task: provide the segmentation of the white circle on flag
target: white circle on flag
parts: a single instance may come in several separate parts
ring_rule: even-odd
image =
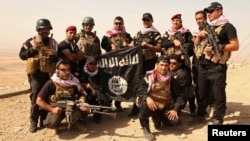
[[[108,85],[111,92],[117,95],[122,95],[126,93],[128,86],[127,81],[121,77],[119,76],[115,76],[111,77],[108,81]]]

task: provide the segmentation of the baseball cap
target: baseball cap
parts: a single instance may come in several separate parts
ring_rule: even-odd
[[[214,11],[216,9],[223,9],[223,7],[220,3],[216,2],[212,2],[208,7],[204,9],[205,12]]]
[[[169,57],[165,55],[162,55],[158,57],[157,62],[157,63],[161,61],[165,62],[169,62]]]
[[[144,13],[142,19],[143,20],[147,19],[148,20],[153,20],[153,18],[151,14],[149,13]]]

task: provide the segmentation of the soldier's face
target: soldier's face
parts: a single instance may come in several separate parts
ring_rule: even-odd
[[[177,70],[181,65],[182,64],[178,62],[174,59],[170,59],[170,67],[169,67],[171,71]]]
[[[67,40],[71,41],[74,40],[76,33],[76,31],[70,30],[66,32],[66,36]]]
[[[151,19],[143,19],[143,24],[144,28],[150,28],[152,26],[153,20]]]
[[[160,61],[160,62],[156,64],[156,69],[158,73],[163,75],[167,73],[169,69],[169,64],[168,63],[164,61]]]
[[[121,31],[124,25],[123,21],[121,20],[115,20],[114,23],[114,29],[118,31]]]
[[[222,14],[222,9],[216,9],[208,11],[207,10],[207,15],[210,22],[211,22],[219,18]]]
[[[200,13],[195,16],[196,22],[199,27],[202,26],[206,19],[204,15],[201,13]]]
[[[93,24],[84,24],[83,26],[83,30],[88,33],[91,32],[94,26]]]
[[[71,72],[70,65],[68,64],[69,65],[62,64],[58,66],[58,70],[57,74],[58,72],[58,77],[64,80],[65,80],[69,79]]]
[[[52,29],[48,28],[42,28],[38,30],[40,31],[39,32],[42,37],[48,37],[50,33],[50,30]]]
[[[172,24],[173,28],[178,29],[182,27],[182,20],[178,18],[174,18],[176,19],[172,19]]]
[[[96,62],[92,62],[90,63],[86,63],[87,70],[90,72],[95,72],[97,69],[97,63]]]

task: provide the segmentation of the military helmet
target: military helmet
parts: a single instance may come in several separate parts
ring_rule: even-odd
[[[93,17],[84,17],[82,23],[82,25],[86,24],[90,24],[95,25]]]
[[[52,29],[52,27],[50,21],[47,19],[39,19],[36,24],[36,31],[37,31],[42,28],[47,28]]]

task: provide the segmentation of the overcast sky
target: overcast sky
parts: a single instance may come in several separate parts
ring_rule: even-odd
[[[0,50],[10,47],[18,51],[24,41],[30,37],[34,36],[36,33],[35,28],[37,19],[46,18],[50,20],[53,27],[52,33],[53,33],[55,39],[59,42],[65,38],[65,28],[70,25],[75,25],[80,31],[82,19],[86,16],[92,16],[95,20],[95,25],[94,30],[96,30],[99,37],[101,39],[105,32],[113,27],[113,20],[115,16],[122,16],[125,21],[126,30],[133,36],[142,26],[142,21],[141,19],[144,12],[149,12],[153,15],[154,21],[154,26],[163,34],[167,29],[171,27],[171,16],[177,13],[181,13],[184,27],[194,30],[197,28],[195,21],[194,13],[199,10],[203,9],[209,5],[213,1],[209,0],[41,0],[0,0],[0,13],[1,21],[0,32],[1,30],[0,39]],[[250,9],[247,0],[233,1],[235,0],[218,0],[223,6],[224,15],[234,24],[237,30],[242,50],[246,45],[250,43],[250,34],[249,30],[250,20]]]

